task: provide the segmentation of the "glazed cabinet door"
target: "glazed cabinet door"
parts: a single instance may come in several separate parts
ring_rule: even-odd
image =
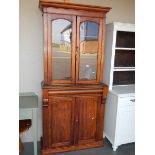
[[[46,62],[47,59],[47,63],[45,62],[46,66],[45,75],[47,74],[47,78],[48,84],[61,84],[63,83],[70,84],[75,82],[75,49],[76,29],[76,16],[52,14],[48,14],[47,19],[47,31],[44,32],[48,34],[44,36],[46,37],[47,36],[47,55],[45,55],[45,60]],[[47,73],[46,72],[47,69]]]
[[[76,103],[78,106],[78,118],[75,120],[78,120],[78,127],[77,142],[78,144],[82,144],[91,143],[96,141],[97,131],[97,111],[100,98],[101,97],[90,95],[81,95],[83,96],[76,97]]]
[[[49,122],[50,130],[49,135],[50,139],[49,140],[50,147],[56,147],[72,145],[74,140],[74,110],[75,98],[70,96],[51,96],[49,99]]]
[[[100,83],[102,79],[103,50],[103,24],[104,20],[101,18],[81,17],[77,17],[77,38],[76,57],[77,61],[76,62],[76,82],[79,83]]]

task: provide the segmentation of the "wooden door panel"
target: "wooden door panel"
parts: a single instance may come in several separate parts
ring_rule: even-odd
[[[48,54],[47,61],[48,65],[47,70],[47,74],[48,84],[64,84],[75,83],[75,54],[76,26],[76,16],[63,15],[57,14],[48,14],[47,23],[47,56]]]
[[[50,133],[50,144],[52,147],[69,145],[73,143],[73,134],[74,128],[73,130],[74,124],[74,100],[76,100],[72,97],[64,97],[60,96],[62,97],[51,97],[50,100],[50,124],[51,128]]]
[[[77,19],[77,38],[76,43],[77,41],[76,58],[77,58],[76,63],[76,83],[82,83],[86,84],[95,83],[99,83],[102,81],[101,76],[102,76],[102,72],[103,58],[102,53],[103,55],[103,47],[102,49],[103,43],[103,21],[104,23],[103,19],[99,18],[84,17],[78,16]]]
[[[78,142],[79,144],[83,143],[87,143],[95,141],[96,137],[96,133],[97,115],[97,111],[98,97],[96,96],[81,96],[76,98],[76,104],[78,104],[78,111],[79,109],[78,117],[78,121],[79,125],[78,130]]]

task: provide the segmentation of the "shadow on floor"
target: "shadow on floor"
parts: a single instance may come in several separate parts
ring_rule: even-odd
[[[115,153],[112,149],[112,147],[109,141],[105,138],[104,141],[104,147],[95,148],[82,150],[69,152],[61,153],[54,154],[57,155],[135,155],[135,143],[132,143],[119,146],[116,152]],[[19,155],[34,155],[33,150],[33,143],[29,142],[31,143],[24,143],[24,150],[21,154],[20,152]],[[38,155],[41,155],[40,143],[38,141]]]

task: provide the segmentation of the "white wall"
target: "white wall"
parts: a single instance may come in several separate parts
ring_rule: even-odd
[[[67,0],[73,3],[85,4],[92,5],[104,6],[108,6],[112,8],[110,12],[107,15],[107,21],[106,19],[107,23],[109,23],[115,21],[127,22],[131,23],[135,23],[135,0]],[[55,0],[53,1],[63,2],[63,0]],[[50,0],[48,1],[52,1],[54,0]]]
[[[19,21],[19,28],[20,26],[19,33],[19,80],[19,91],[22,92],[35,92],[39,97],[39,109],[41,109],[41,82],[43,79],[43,32],[42,15],[41,11],[38,8],[38,0],[20,0],[19,3],[20,10]],[[39,122],[38,129],[38,138],[39,140],[42,132],[41,129],[41,110],[39,110],[38,117]],[[31,128],[27,137],[24,133],[21,139],[25,141],[32,141],[31,130]]]
[[[42,136],[41,121],[41,82],[43,79],[43,31],[42,14],[38,7],[39,0],[19,0],[19,9],[20,7],[19,14],[19,28],[20,26],[19,33],[20,33],[19,38],[19,73],[19,79],[20,79],[19,83],[20,87],[19,88],[20,92],[34,92],[38,95],[39,99],[39,113],[38,118],[39,122],[38,133],[38,139],[39,141],[41,134]],[[112,7],[112,9],[107,15],[107,23],[114,21],[116,21],[134,23],[135,10],[134,6],[135,0],[69,0],[72,2],[84,4],[87,4],[103,6],[108,6]],[[31,128],[28,135],[24,134],[22,138],[25,141],[32,141]],[[63,1],[61,0],[56,0],[59,1]]]

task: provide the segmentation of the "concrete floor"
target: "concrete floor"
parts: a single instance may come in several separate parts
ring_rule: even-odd
[[[118,148],[116,152],[113,151],[110,143],[107,139],[104,139],[104,147],[95,148],[82,150],[78,151],[67,152],[63,153],[58,153],[54,155],[135,155],[135,143],[133,143],[122,145],[119,147]],[[33,143],[25,143],[24,145],[25,149],[24,147],[24,152],[18,154],[21,155],[34,155],[33,152]],[[38,155],[41,155],[40,147],[40,143],[37,144],[39,144],[38,151]]]

